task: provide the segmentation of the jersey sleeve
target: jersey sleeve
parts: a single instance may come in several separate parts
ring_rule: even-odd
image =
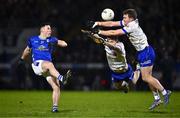
[[[122,28],[123,32],[126,34],[128,34],[132,32],[133,30],[133,28],[128,26],[126,26]]]
[[[123,30],[125,34],[129,34],[135,31],[138,27],[138,23],[135,21],[131,21],[133,22],[128,23],[128,25],[123,27],[122,30]]]
[[[52,37],[52,42],[54,43],[58,43],[58,39],[56,37]]]
[[[124,27],[124,21],[122,20],[120,20],[120,26],[123,27]]]

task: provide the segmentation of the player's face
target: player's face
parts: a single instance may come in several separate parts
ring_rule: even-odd
[[[108,42],[112,44],[115,44],[117,42],[115,40],[109,39],[108,38]]]
[[[123,17],[124,24],[126,25],[133,20],[131,19],[133,18],[129,18],[128,14],[124,14]]]
[[[50,25],[46,25],[42,28],[42,32],[46,37],[50,37],[52,32],[51,27]]]

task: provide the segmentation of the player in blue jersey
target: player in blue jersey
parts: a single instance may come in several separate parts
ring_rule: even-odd
[[[121,21],[113,21],[99,22],[95,22],[92,27],[93,28],[98,27],[96,26],[112,27],[116,26],[115,27],[119,26],[123,28],[119,29],[113,30],[96,30],[95,32],[101,35],[106,36],[114,36],[127,35],[130,41],[137,51],[137,59],[141,67],[141,71],[142,79],[149,84],[150,87],[153,92],[153,93],[155,100],[149,109],[152,110],[162,102],[158,93],[158,91],[160,91],[164,97],[164,102],[165,106],[169,101],[169,97],[172,91],[166,90],[164,88],[156,78],[152,76],[152,71],[155,59],[155,55],[154,50],[148,43],[147,38],[143,31],[139,25],[136,11],[133,9],[128,9],[123,11],[123,20]]]
[[[56,68],[54,66],[52,62],[52,52],[55,44],[56,45],[62,47],[66,47],[67,45],[67,43],[65,41],[61,40],[59,40],[55,37],[51,36],[52,30],[50,24],[46,23],[46,24],[41,25],[40,30],[40,35],[31,37],[28,41],[27,47],[24,50],[20,60],[22,61],[30,54],[32,54],[32,62],[33,60],[32,66],[33,70],[36,75],[44,76],[48,82],[51,86],[53,90],[52,97],[53,106],[52,108],[52,112],[58,112],[58,105],[60,94],[60,85],[59,81],[63,83],[64,84],[66,84],[68,79],[71,75],[71,71],[69,69],[67,72],[64,76],[60,74]]]

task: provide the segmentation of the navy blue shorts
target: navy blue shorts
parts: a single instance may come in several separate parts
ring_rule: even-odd
[[[116,73],[112,71],[111,70],[112,81],[115,82],[119,81],[119,80],[123,81],[121,80],[132,80],[133,78],[133,72],[132,68],[128,63],[128,70],[126,72],[122,73]]]
[[[138,51],[137,59],[141,67],[153,66],[152,65],[154,64],[155,58],[155,54],[154,49],[150,46],[147,47],[141,51]]]

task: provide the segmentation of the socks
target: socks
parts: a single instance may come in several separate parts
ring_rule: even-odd
[[[158,92],[154,91],[152,91],[155,101],[156,100],[160,99],[160,96]]]
[[[167,93],[168,92],[164,89],[160,92],[162,92],[162,95],[166,95]]]
[[[155,101],[156,100],[160,99],[160,95],[159,95],[158,91],[152,91]],[[167,94],[167,92],[164,88],[162,92],[161,90],[161,92],[163,96]]]
[[[62,82],[63,80],[63,76],[61,75],[59,75],[57,79]]]
[[[126,81],[123,81],[121,85],[122,86],[126,86],[127,88],[128,84]]]

